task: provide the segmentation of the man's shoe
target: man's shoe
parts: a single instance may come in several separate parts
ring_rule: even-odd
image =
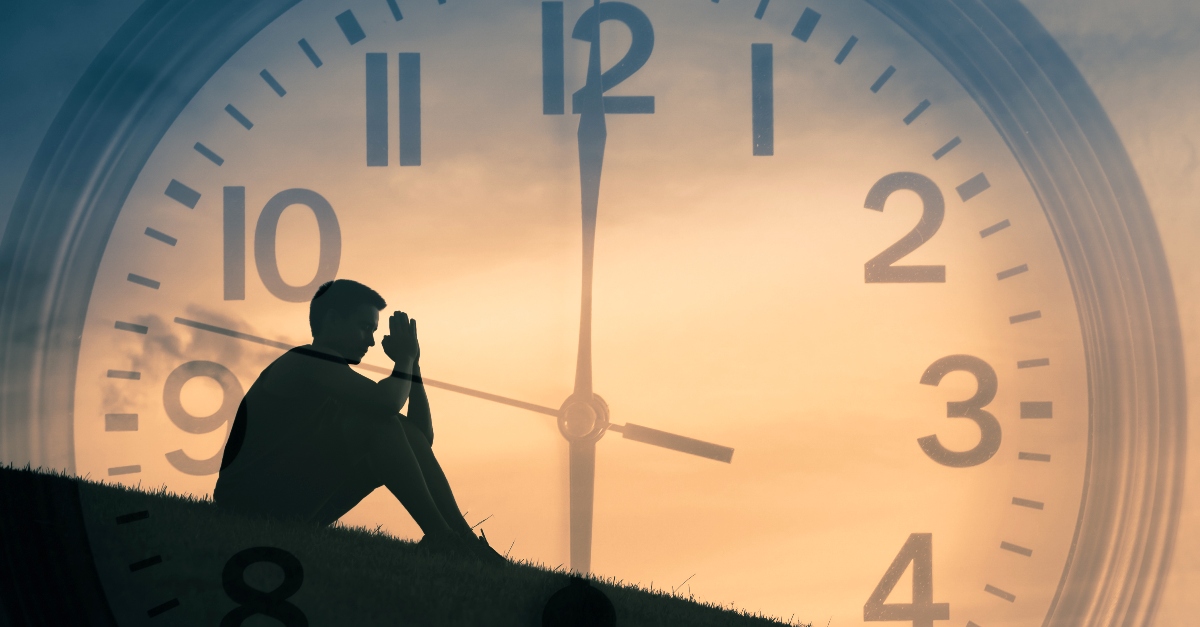
[[[432,554],[463,556],[473,553],[473,547],[459,536],[447,534],[448,535],[435,535],[425,534],[421,540],[417,543],[418,550]]]
[[[475,538],[475,553],[485,562],[498,565],[503,564],[508,564],[508,559],[493,549],[487,541],[486,536],[481,528],[481,535]]]

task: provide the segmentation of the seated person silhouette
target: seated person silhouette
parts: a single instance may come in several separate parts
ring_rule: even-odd
[[[379,486],[384,486],[400,501],[423,531],[422,547],[474,556],[497,563],[505,561],[464,521],[446,477],[431,448],[434,435],[429,404],[421,378],[416,322],[400,311],[393,312],[381,347],[395,365],[390,376],[377,383],[351,369],[375,343],[373,336],[386,303],[378,293],[361,283],[340,279],[322,284],[311,301],[309,317],[313,343],[293,348],[266,367],[243,398],[230,431],[213,497],[218,508],[279,518],[299,519],[327,526],[337,520]],[[408,415],[399,413],[407,400]]]

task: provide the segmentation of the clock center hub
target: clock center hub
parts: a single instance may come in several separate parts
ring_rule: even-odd
[[[601,437],[609,425],[607,405],[600,396],[593,394],[590,399],[582,398],[573,395],[566,400],[560,408],[558,416],[558,424],[560,432],[570,441],[596,441]]]

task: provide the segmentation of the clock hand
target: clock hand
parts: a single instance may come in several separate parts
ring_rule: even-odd
[[[623,434],[624,438],[729,463],[734,449],[630,423],[625,425],[609,424],[607,429]],[[558,416],[561,410],[423,377],[423,383],[427,386],[547,415]],[[241,340],[285,350],[295,347],[291,344],[262,337],[198,321],[177,317],[173,321],[180,325]],[[356,367],[382,374],[391,374],[391,369],[364,363]]]
[[[730,463],[734,449],[700,440],[630,423],[623,425],[609,424],[608,429],[622,434],[624,438],[719,461]]]
[[[535,412],[555,416],[559,416],[560,410],[456,385],[422,377],[423,383],[427,386],[441,389]],[[176,317],[173,322],[181,325],[241,340],[285,350],[289,350],[295,346],[287,343],[268,339],[202,322]],[[356,365],[365,370],[384,374],[392,374],[392,368],[385,368],[364,363]]]
[[[593,0],[596,16],[591,41],[586,82],[579,94],[578,104],[580,115],[578,138],[583,233],[580,330],[575,385],[572,397],[578,403],[593,404],[591,342],[592,287],[594,247],[600,181],[607,135],[603,105],[600,67],[599,0]],[[570,438],[569,444],[570,522],[570,561],[572,571],[589,572],[593,515],[595,467],[595,438]],[[582,412],[595,416],[589,408]]]
[[[586,83],[580,92],[578,102],[580,121],[577,135],[580,173],[583,236],[582,243],[582,275],[580,328],[575,391],[575,395],[588,399],[592,393],[591,348],[592,283],[595,233],[597,219],[599,189],[607,136],[601,84],[599,40],[599,18],[595,22],[595,31],[590,48]],[[595,0],[595,7],[600,3]]]

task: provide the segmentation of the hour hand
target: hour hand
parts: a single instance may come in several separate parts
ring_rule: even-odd
[[[734,448],[732,448],[630,423],[623,425],[609,425],[609,430],[622,433],[624,438],[727,463],[731,463]]]

